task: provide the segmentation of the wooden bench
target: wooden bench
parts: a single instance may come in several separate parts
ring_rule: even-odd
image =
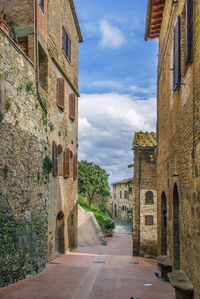
[[[158,265],[158,269],[159,269],[161,273],[161,277],[164,279],[162,280],[169,281],[167,274],[170,272],[172,272],[172,263],[168,256],[166,255],[161,255],[163,256],[159,256],[156,258]]]
[[[175,289],[176,295],[176,299],[193,299],[193,286],[191,282],[187,277],[185,273],[181,270],[174,270],[173,272],[169,273],[168,272],[168,277],[171,284]]]

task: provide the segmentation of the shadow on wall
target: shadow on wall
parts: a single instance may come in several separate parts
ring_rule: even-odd
[[[68,230],[69,249],[70,250],[71,250],[76,247],[77,247],[77,231],[78,213],[78,205],[77,202],[73,209],[69,215],[67,220]]]

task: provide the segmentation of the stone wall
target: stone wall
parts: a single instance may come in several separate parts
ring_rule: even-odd
[[[42,110],[37,99],[35,88],[35,73],[33,65],[29,60],[13,42],[0,29],[0,141],[0,239],[0,285],[3,286],[39,272],[44,269],[47,261],[47,239],[48,225],[47,221],[48,191],[48,175],[43,168],[43,161],[47,153],[47,132],[42,119]]]
[[[157,254],[157,194],[156,190],[157,186],[156,157],[155,149],[147,149],[134,149],[134,183],[133,206],[133,255],[139,255],[139,245],[141,250],[142,251],[150,253]],[[145,201],[146,192],[150,190],[153,194],[153,204],[146,204]],[[145,225],[145,216],[149,216],[153,216],[153,225]],[[141,175],[139,180],[139,174]],[[138,213],[140,208],[140,214]],[[140,237],[138,236],[140,231]]]
[[[199,257],[200,247],[200,181],[200,145],[199,141],[200,131],[199,113],[200,109],[200,103],[199,99],[200,89],[200,77],[199,73],[200,63],[199,50],[200,52],[200,24],[199,20],[200,8],[200,1],[194,0],[194,40],[193,61],[191,65],[185,67],[185,0],[179,0],[177,5],[172,6],[170,1],[166,1],[161,29],[159,45],[158,90],[158,200],[158,220],[159,254],[167,254],[173,262],[173,268],[181,268],[192,282],[194,286],[194,299],[200,298],[200,261]],[[181,16],[181,85],[178,91],[173,92],[173,31],[178,14]],[[163,213],[164,198],[166,198],[167,217],[166,238],[163,222],[164,218]],[[176,220],[173,216],[179,215],[179,226],[174,227]],[[167,248],[163,245],[167,242]]]

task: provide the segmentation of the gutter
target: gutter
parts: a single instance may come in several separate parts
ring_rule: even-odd
[[[39,87],[39,54],[38,37],[38,5],[38,0],[35,0],[35,40],[36,58],[36,87],[37,97],[40,104],[45,113],[46,114],[47,114],[47,110],[43,103],[42,98],[40,94]]]
[[[146,22],[145,35],[144,40],[147,41],[148,39],[150,24],[151,20],[152,8],[153,4],[153,0],[148,0],[148,4],[147,13]]]

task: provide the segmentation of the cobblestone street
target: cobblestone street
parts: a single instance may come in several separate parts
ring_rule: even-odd
[[[57,298],[61,299],[128,299],[132,298],[145,299],[175,299],[174,289],[167,283],[156,277],[154,273],[157,269],[155,261],[142,258],[131,257],[132,243],[132,239],[130,234],[118,233],[112,238],[107,238],[108,245],[104,246],[100,245],[95,247],[82,245],[67,255],[63,255],[58,258],[48,265],[47,269],[42,273],[32,278],[20,282],[0,290],[0,299],[26,298],[33,299],[37,298],[42,299],[46,298],[51,299]],[[123,222],[117,222],[116,230],[119,232],[124,227]]]

